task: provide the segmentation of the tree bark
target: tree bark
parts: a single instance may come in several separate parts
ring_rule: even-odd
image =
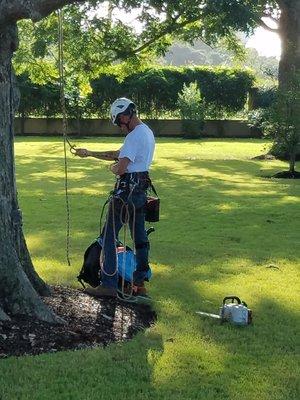
[[[4,312],[0,307],[0,321],[9,321],[10,319],[6,313],[4,313]]]
[[[21,213],[18,205],[15,175],[14,150],[14,117],[18,101],[18,93],[15,86],[15,80],[12,65],[12,56],[18,46],[17,27],[16,22],[21,19],[31,19],[35,21],[42,19],[55,10],[67,4],[83,2],[85,0],[0,0],[0,250],[0,320],[8,320],[10,315],[20,314],[34,317],[41,320],[53,323],[62,322],[43,302],[39,295],[50,295],[50,290],[34,270],[23,233]]]
[[[289,165],[289,171],[292,175],[295,171],[296,155],[296,150],[295,152],[294,150],[290,156]]]
[[[278,1],[281,11],[279,22],[279,28],[282,45],[282,52],[279,64],[279,87],[280,91],[288,100],[284,107],[288,109],[283,114],[293,115],[291,123],[295,128],[295,137],[293,140],[295,144],[292,148],[289,155],[289,172],[294,173],[298,146],[300,142],[300,63],[300,0],[280,0]]]
[[[48,296],[52,293],[49,288],[36,272],[34,268],[26,242],[22,229],[20,229],[19,234],[19,259],[24,271],[33,287],[39,295],[44,296]]]
[[[60,8],[68,4],[84,2],[86,0],[0,0],[0,26],[4,26],[10,23],[15,22],[22,19],[31,19],[34,21],[38,21],[45,17],[55,10]]]
[[[14,116],[18,98],[14,85],[14,76],[11,62],[12,56],[18,44],[16,23],[12,23],[0,28],[0,247],[1,251],[0,256],[0,318],[5,319],[9,315],[23,314],[50,322],[60,322],[54,314],[42,301],[38,293],[43,294],[49,293],[49,289],[37,275],[33,268],[22,231],[21,216],[18,204],[15,177],[14,148],[14,135],[13,128]]]
[[[295,78],[299,79],[300,69],[300,0],[286,0],[279,2],[281,13],[279,24],[280,35],[282,43],[282,53],[279,65],[279,88],[283,90],[290,90],[295,83]]]

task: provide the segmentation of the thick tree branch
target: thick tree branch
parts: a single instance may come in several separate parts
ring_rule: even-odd
[[[45,17],[54,11],[68,4],[84,2],[84,0],[0,0],[0,26],[9,22],[15,22],[22,19],[30,19],[34,21],[37,21]]]
[[[265,29],[271,32],[275,33],[279,33],[279,29],[277,28],[272,28],[269,26],[268,26],[262,19],[258,21],[258,24]]]
[[[279,18],[277,18],[270,14],[266,12],[262,14],[264,15],[263,16],[264,18],[268,18],[270,19],[274,22],[278,24],[279,20]]]
[[[159,33],[136,49],[132,52],[135,54],[139,53],[161,38],[167,35],[168,34],[174,33],[178,30],[184,27],[189,24],[190,24],[199,20],[199,17],[194,19],[195,20],[187,20],[180,23],[176,23],[177,19],[181,16],[179,15],[173,19],[174,24],[168,26]]]

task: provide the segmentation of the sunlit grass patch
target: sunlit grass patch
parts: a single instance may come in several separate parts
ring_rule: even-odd
[[[300,182],[295,180],[270,179],[265,177],[287,168],[282,161],[255,161],[251,158],[267,151],[269,143],[262,140],[207,140],[159,139],[152,171],[152,178],[161,198],[161,220],[151,238],[151,263],[154,274],[149,286],[158,318],[156,325],[127,344],[113,345],[106,349],[63,353],[18,359],[1,360],[0,365],[2,381],[0,393],[4,399],[48,399],[52,398],[73,399],[131,399],[276,400],[297,400],[300,395],[297,387],[299,362],[297,352],[300,298],[299,283]],[[16,148],[18,187],[20,203],[24,216],[24,229],[37,271],[48,283],[78,286],[76,276],[80,268],[85,249],[98,234],[101,207],[113,185],[113,179],[104,163],[93,159],[68,158],[71,214],[71,267],[67,265],[65,254],[66,224],[64,185],[64,164],[62,146],[60,139],[17,138]],[[254,324],[246,328],[239,328],[226,324],[220,325],[213,320],[201,318],[194,312],[198,310],[217,313],[223,297],[235,293],[253,309]],[[75,141],[78,146],[101,150],[116,149],[121,145],[122,138],[94,138]]]

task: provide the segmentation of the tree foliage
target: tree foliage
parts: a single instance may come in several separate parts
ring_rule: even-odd
[[[115,75],[109,74],[103,74],[91,83],[92,89],[91,100],[98,110],[103,107],[107,109],[111,101],[117,97],[126,95],[135,101],[141,113],[150,116],[158,116],[162,113],[173,112],[178,109],[178,93],[182,91],[184,84],[188,85],[193,82],[196,82],[206,103],[214,106],[214,108],[232,113],[237,111],[243,109],[247,98],[247,94],[254,82],[254,77],[251,72],[235,68],[215,67],[217,68],[205,67],[160,67],[156,66],[143,71],[130,74],[121,81]]]
[[[182,91],[178,95],[177,105],[179,109],[180,115],[183,121],[182,125],[184,137],[191,138],[199,137],[202,132],[204,127],[205,109],[205,104],[202,98],[197,82],[192,82],[188,85],[184,84]]]
[[[233,68],[209,67],[160,67],[156,66],[140,72],[132,73],[123,78],[118,75],[116,70],[114,74],[111,72],[102,74],[97,78],[91,81],[92,92],[88,96],[82,97],[74,85],[73,90],[69,89],[66,99],[67,112],[70,117],[91,116],[107,117],[107,111],[110,105],[117,97],[126,96],[133,99],[136,103],[140,112],[144,115],[154,118],[166,114],[178,115],[178,95],[184,87],[196,82],[209,109],[213,109],[220,114],[224,112],[233,113],[243,109],[247,98],[247,94],[253,85],[254,77],[251,72]],[[19,111],[21,115],[52,116],[60,115],[59,88],[56,83],[49,83],[42,85],[32,82],[26,73],[18,76],[18,81],[22,99]]]
[[[289,171],[294,174],[295,170],[295,163],[296,159],[300,159],[300,107],[300,88],[299,81],[295,81],[294,87],[289,90],[272,90],[269,94],[272,98],[272,102],[269,104],[262,103],[260,108],[256,109],[251,113],[250,124],[261,129],[265,135],[273,140],[273,144],[270,152],[279,159],[289,160]]]

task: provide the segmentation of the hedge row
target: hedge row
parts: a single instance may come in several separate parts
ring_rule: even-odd
[[[31,81],[27,73],[17,76],[17,82],[20,92],[20,102],[18,112],[20,116],[25,117],[30,115],[35,116],[55,117],[61,115],[61,108],[60,87],[59,83],[48,83],[44,85],[40,85],[32,82]],[[70,117],[75,117],[83,115],[86,110],[87,104],[86,100],[81,102],[78,92],[75,88],[66,95],[66,104],[67,112]]]
[[[116,98],[121,96],[125,96],[134,100],[138,106],[140,112],[148,116],[157,115],[166,112],[172,112],[177,110],[178,93],[182,90],[184,84],[189,84],[192,82],[197,82],[202,96],[206,103],[213,106],[218,109],[233,112],[241,110],[244,106],[247,99],[247,95],[254,82],[254,76],[248,71],[230,68],[192,67],[161,67],[163,68],[148,69],[142,72],[134,73],[129,76],[120,82],[117,76],[110,74],[104,74],[91,82],[92,92],[90,96],[91,104],[97,107],[93,110],[100,110],[100,113],[105,112],[110,103]]]
[[[230,68],[192,67],[157,67],[147,69],[142,72],[134,73],[128,76],[122,81],[115,74],[103,74],[91,82],[92,92],[87,98],[79,100],[78,93],[74,90],[67,94],[67,111],[70,116],[84,115],[89,116],[106,116],[110,105],[116,98],[126,96],[135,101],[141,113],[149,117],[156,117],[164,113],[175,113],[178,109],[177,101],[184,84],[188,84],[192,82],[197,82],[205,103],[220,111],[235,112],[243,109],[249,92],[254,82],[254,77],[251,72],[239,69]],[[33,84],[26,75],[18,76],[21,95],[20,114],[25,115],[36,115],[55,116],[60,114],[59,86],[55,84],[49,84],[42,86]]]
[[[264,109],[270,107],[274,102],[276,98],[276,94],[278,89],[276,85],[272,87],[253,87],[249,92],[249,109],[252,110],[262,108]]]

